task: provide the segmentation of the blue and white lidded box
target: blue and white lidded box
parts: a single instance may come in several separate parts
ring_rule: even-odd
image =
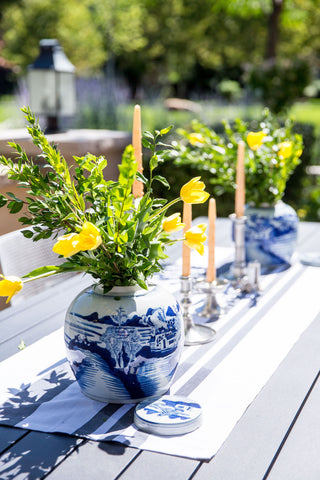
[[[137,428],[146,432],[159,435],[179,435],[191,432],[196,429],[201,425],[202,417],[202,410],[200,405],[196,402],[186,397],[180,396],[176,396],[164,395],[164,396],[143,401],[136,406],[134,416],[134,422]]]

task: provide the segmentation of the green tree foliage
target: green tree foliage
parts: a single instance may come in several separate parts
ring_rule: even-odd
[[[313,64],[318,62],[320,50],[318,27],[320,21],[319,0],[238,0],[230,2],[223,0],[132,0],[37,0],[22,0],[12,3],[4,3],[1,25],[2,36],[5,44],[3,55],[24,69],[38,55],[38,45],[41,38],[57,38],[63,46],[67,55],[81,73],[87,70],[91,73],[102,68],[108,59],[113,58],[117,66],[128,77],[134,88],[142,81],[154,85],[178,87],[177,93],[184,94],[188,84],[202,81],[201,76],[206,71],[210,72],[230,69],[236,66],[243,70],[249,64],[259,65],[266,58],[276,54],[278,59],[293,59],[297,57],[307,59]],[[270,33],[277,31],[277,45],[272,45],[274,54],[266,53]],[[212,89],[224,76],[209,84]]]
[[[99,68],[104,60],[104,53],[101,39],[93,23],[89,21],[87,8],[80,2],[73,0],[66,2],[62,0],[21,0],[19,5],[10,5],[4,13],[2,22],[3,38],[5,45],[3,55],[14,62],[24,70],[28,64],[32,63],[39,53],[39,42],[41,38],[58,38],[63,46],[67,55],[78,68],[90,68],[95,69]]]
[[[41,38],[57,38],[63,46],[67,55],[76,66],[79,71],[96,71],[101,69],[111,53],[117,55],[124,51],[128,52],[143,46],[142,27],[142,17],[139,5],[128,0],[121,0],[105,2],[101,0],[86,0],[82,2],[74,0],[22,0],[18,5],[10,5],[4,12],[2,23],[3,38],[6,45],[2,54],[24,69],[33,61],[38,54],[39,49],[38,45]]]

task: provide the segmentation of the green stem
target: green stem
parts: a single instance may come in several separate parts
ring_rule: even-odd
[[[106,253],[109,258],[110,259],[111,259],[111,255],[109,251],[108,251],[106,247],[102,242],[102,245],[101,246]],[[119,269],[116,263],[114,261],[113,264],[117,272],[119,273]]]
[[[59,269],[45,273],[29,278],[23,279],[23,284],[28,283],[32,281],[58,274],[65,273],[69,273],[73,271],[75,272],[86,271],[86,268],[84,267],[77,267],[77,268],[65,270],[59,270]]]
[[[173,205],[183,199],[179,198],[181,197],[178,198],[173,200],[159,210],[158,210],[152,214],[149,218],[149,220],[154,220],[152,219],[160,215]]]

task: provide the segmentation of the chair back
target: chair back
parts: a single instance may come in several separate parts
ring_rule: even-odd
[[[39,267],[47,265],[58,265],[62,263],[64,259],[59,257],[51,250],[57,239],[42,239],[36,242],[24,237],[21,230],[17,230],[0,236],[0,269],[2,274],[6,276],[12,275],[20,277]],[[75,273],[66,274],[54,275],[30,282],[25,284],[20,292],[12,297],[11,304],[14,305],[20,302],[24,299],[42,291],[58,282],[64,281]]]

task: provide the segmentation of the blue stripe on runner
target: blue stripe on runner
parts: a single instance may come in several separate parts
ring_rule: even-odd
[[[104,405],[106,404],[101,403],[102,409],[96,414],[88,421],[72,433],[78,436],[88,436],[104,423],[108,420],[108,418],[116,412],[121,406],[117,404],[110,404]]]
[[[32,414],[45,402],[50,402],[53,398],[71,385],[74,381],[74,377],[66,360],[63,364],[49,372],[51,373],[32,384],[22,385],[20,390],[12,389],[10,390],[11,395],[7,402],[0,406],[0,422],[7,425],[14,426],[19,423]]]
[[[301,271],[305,269],[301,266],[294,276],[291,277],[274,296],[270,298],[268,302],[251,318],[249,322],[244,325],[230,340],[224,347],[220,350],[184,384],[176,393],[180,395],[189,395],[193,390],[199,386],[202,382],[222,360],[224,360],[230,353],[252,329],[275,303],[280,299],[284,292],[288,287],[294,283],[301,274]],[[223,337],[224,333],[217,332],[217,340]]]
[[[212,348],[212,343],[208,343],[201,346],[201,350],[197,349],[193,354],[189,356],[187,360],[179,365],[174,378],[175,381],[181,377],[192,366]],[[217,343],[224,335],[230,331],[238,321],[240,317],[244,316],[251,308],[247,302],[240,311],[231,316],[228,322],[218,330],[214,341]],[[238,342],[238,339],[234,345],[232,338],[229,343],[220,351],[213,355],[217,357],[216,363],[218,363],[235,347]],[[283,279],[283,275],[278,274],[264,291],[264,296],[267,296],[270,289],[274,287],[279,281]],[[285,289],[295,281],[297,277],[301,274],[301,270],[306,267],[300,266],[299,271],[294,277],[290,277],[284,287],[280,291],[281,295]],[[263,309],[264,310],[259,310],[259,315],[263,315],[263,313],[270,308],[270,303],[274,302],[274,298],[278,299],[282,296],[277,293],[276,297],[272,297]],[[186,348],[192,348],[192,345]],[[213,323],[210,324],[214,327]]]

